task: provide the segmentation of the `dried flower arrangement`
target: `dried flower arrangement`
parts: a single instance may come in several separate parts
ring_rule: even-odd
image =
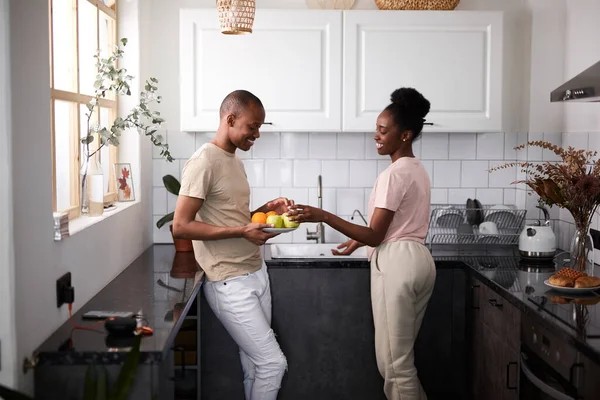
[[[576,232],[571,249],[572,267],[581,271],[586,270],[586,241],[590,242],[588,233],[592,217],[600,204],[600,162],[595,151],[578,150],[572,147],[566,149],[545,141],[531,141],[514,148],[519,151],[529,146],[538,147],[551,151],[559,157],[561,161],[553,162],[510,162],[490,169],[490,172],[511,167],[520,167],[522,172],[526,174],[526,179],[513,182],[513,184],[524,183],[539,195],[541,202],[549,206],[555,206],[566,209],[572,214],[576,227]]]

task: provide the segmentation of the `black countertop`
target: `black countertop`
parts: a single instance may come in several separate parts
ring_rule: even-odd
[[[91,310],[114,311],[130,311],[144,316],[142,322],[153,329],[153,335],[142,338],[140,363],[159,363],[172,346],[175,337],[184,319],[190,311],[201,285],[194,286],[194,277],[197,265],[192,252],[186,253],[176,253],[173,245],[153,245],[72,316],[76,325],[92,325],[94,321],[81,319],[82,314]],[[92,330],[73,329],[72,323],[68,320],[37,349],[38,365],[51,364],[69,365],[74,364],[85,364],[93,362],[105,364],[121,364],[124,360],[128,351],[119,351],[120,348],[101,325]],[[75,300],[77,303],[77,288],[75,288]]]
[[[472,248],[467,251],[463,248],[459,249],[452,246],[439,246],[431,250],[438,269],[449,268],[467,268],[470,273],[538,323],[542,323],[548,329],[571,344],[595,362],[600,364],[600,293],[580,295],[576,297],[552,290],[542,282],[553,274],[562,262],[561,256],[556,258],[557,263],[527,263],[518,256],[517,248],[509,247],[493,250]],[[367,259],[334,258],[324,259],[271,259],[270,250],[265,250],[265,261],[269,268],[370,268]],[[596,266],[595,276],[600,276],[600,267]]]

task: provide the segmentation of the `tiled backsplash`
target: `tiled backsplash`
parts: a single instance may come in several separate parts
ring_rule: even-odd
[[[371,133],[263,133],[249,153],[237,152],[244,162],[252,190],[251,207],[255,208],[276,197],[285,196],[298,202],[317,205],[317,176],[322,174],[323,186],[323,207],[327,210],[348,219],[356,208],[365,214],[369,194],[378,174],[389,165],[390,160],[377,154]],[[422,160],[432,180],[432,203],[451,203],[464,204],[467,198],[477,197],[484,204],[518,204],[518,192],[526,193],[510,185],[517,177],[516,167],[489,174],[486,169],[507,161],[516,160],[517,155],[513,148],[527,139],[527,134],[507,133],[424,133],[422,138],[414,144],[414,154]],[[180,179],[180,170],[195,150],[212,138],[210,133],[187,133],[169,131],[166,135],[175,160],[172,164],[166,163],[156,153],[153,164],[154,204],[153,208],[154,222],[167,213],[174,210],[176,197],[166,192],[162,183],[162,176],[169,173]],[[279,235],[274,242],[306,242],[306,227],[315,230],[309,223],[290,235]],[[169,230],[166,226],[159,230],[155,228],[154,241],[158,243],[171,242]],[[342,241],[345,237],[330,229],[326,230],[326,239],[329,243]],[[554,134],[547,139],[560,145],[561,134]],[[353,222],[361,221],[357,216]],[[528,200],[527,205],[535,204]]]

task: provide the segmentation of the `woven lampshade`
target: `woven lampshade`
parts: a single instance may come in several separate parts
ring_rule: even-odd
[[[255,0],[217,0],[217,9],[220,23],[221,33],[226,34],[231,34],[235,35],[252,33],[252,28],[254,20],[255,10]]]

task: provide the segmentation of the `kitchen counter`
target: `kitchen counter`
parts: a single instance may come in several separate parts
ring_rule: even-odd
[[[153,328],[153,335],[142,338],[140,353],[140,363],[145,364],[160,363],[171,349],[176,335],[187,315],[196,313],[195,301],[201,285],[194,285],[194,279],[197,266],[193,253],[176,253],[173,245],[153,245],[72,316],[76,325],[92,325],[95,321],[80,318],[85,312],[93,310],[118,311],[130,311],[143,316],[143,323]],[[102,364],[121,364],[127,355],[128,351],[118,351],[120,345],[108,335],[102,325],[92,330],[73,329],[71,321],[67,321],[37,349],[37,366],[52,365],[78,365],[91,363]],[[77,288],[75,288],[75,302],[77,302]]]
[[[471,249],[467,251],[448,245],[435,247],[432,251],[437,269],[457,268],[457,264],[462,265],[466,271],[485,284],[524,313],[532,317],[561,338],[574,345],[577,349],[595,362],[600,364],[600,293],[581,295],[575,298],[564,293],[549,289],[543,282],[556,270],[556,264],[526,263],[518,255],[517,248],[507,247],[491,252],[484,249]],[[347,259],[343,260],[331,259],[271,259],[269,250],[265,250],[265,261],[269,268],[369,268],[369,263],[363,259]],[[600,267],[596,266],[595,276],[600,276]]]

